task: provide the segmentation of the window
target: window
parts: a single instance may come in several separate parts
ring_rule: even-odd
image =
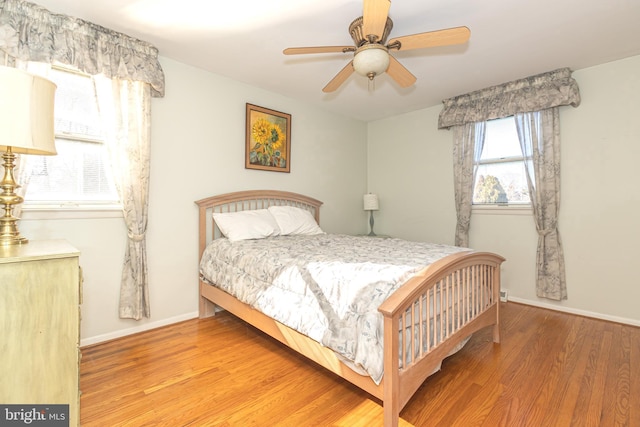
[[[519,143],[515,121],[512,116],[508,118],[486,121],[485,141],[480,159],[476,164],[478,169],[474,186],[473,205],[526,205],[530,203],[522,152]],[[531,158],[526,160],[531,163]]]
[[[48,77],[57,84],[55,104],[55,143],[58,154],[54,156],[29,156],[32,167],[31,175],[25,198],[25,206],[44,205],[51,207],[85,207],[89,205],[113,206],[120,204],[109,166],[107,148],[103,140],[94,85],[92,80],[89,76],[72,71],[54,68]]]

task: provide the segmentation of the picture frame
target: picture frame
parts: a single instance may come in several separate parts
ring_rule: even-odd
[[[291,164],[291,115],[289,114],[247,103],[246,108],[245,169],[253,169],[289,173]]]

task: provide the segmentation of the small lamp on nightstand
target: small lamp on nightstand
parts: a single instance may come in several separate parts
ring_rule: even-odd
[[[373,211],[379,210],[379,203],[378,196],[375,194],[368,193],[370,194],[365,194],[363,198],[364,210],[370,212],[370,218],[369,222],[370,226],[370,231],[369,236],[376,236],[373,230],[374,224]]]
[[[0,185],[0,206],[5,212],[0,218],[0,246],[25,244],[29,241],[20,235],[17,226],[18,218],[13,215],[13,208],[23,202],[23,198],[14,192],[20,187],[15,180],[14,173],[16,154],[56,155],[54,131],[54,100],[56,85],[52,82],[41,77],[32,75],[18,69],[0,66],[0,150],[2,154],[4,173]]]

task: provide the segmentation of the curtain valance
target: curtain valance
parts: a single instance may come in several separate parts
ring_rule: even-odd
[[[0,50],[11,58],[26,61],[53,63],[57,62],[74,67],[91,75],[103,74],[107,77],[149,83],[152,96],[161,98],[164,94],[164,74],[158,59],[158,50],[151,44],[80,19],[64,15],[52,13],[40,6],[20,0],[0,0]]]
[[[571,71],[568,67],[556,70],[480,90],[444,100],[444,107],[440,114],[438,127],[441,129],[463,124],[483,121],[505,117],[520,113],[539,111],[550,108],[565,105],[570,105],[577,107],[580,103],[580,95],[577,82],[571,77]]]

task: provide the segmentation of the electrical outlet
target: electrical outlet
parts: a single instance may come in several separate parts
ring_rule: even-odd
[[[505,302],[509,301],[508,300],[508,290],[506,289],[501,289],[500,292],[500,301]]]

